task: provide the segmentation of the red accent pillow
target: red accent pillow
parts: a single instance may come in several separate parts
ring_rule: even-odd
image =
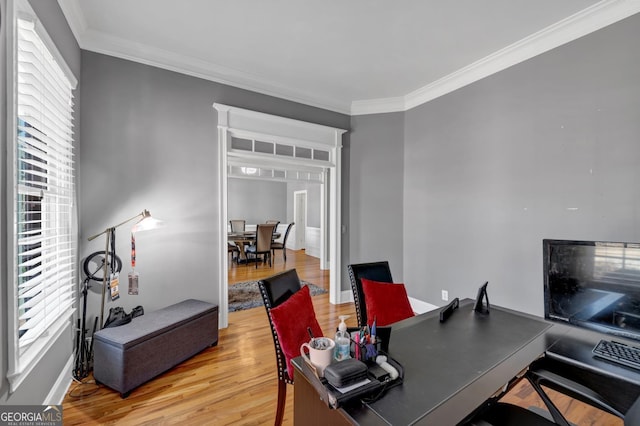
[[[286,360],[288,375],[292,380],[294,369],[290,360],[300,355],[300,347],[303,343],[311,341],[306,327],[311,327],[314,336],[319,337],[323,336],[322,330],[317,321],[310,294],[309,287],[305,285],[282,304],[270,310],[271,319],[275,327],[279,342]]]
[[[385,326],[404,319],[414,316],[404,284],[387,283],[374,281],[365,278],[361,279],[365,301],[368,321],[372,324],[375,318],[377,326]]]

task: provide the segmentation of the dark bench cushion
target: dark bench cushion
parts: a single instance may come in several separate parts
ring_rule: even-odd
[[[130,323],[117,327],[103,329],[96,333],[95,339],[107,342],[112,345],[119,346],[125,349],[136,345],[142,342],[153,338],[170,330],[178,327],[185,323],[196,319],[216,310],[216,306],[209,303],[193,299],[189,299],[184,301],[150,313],[137,317]]]

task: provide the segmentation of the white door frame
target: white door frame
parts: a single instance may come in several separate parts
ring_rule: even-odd
[[[228,156],[231,151],[231,141],[233,136],[242,139],[265,141],[319,149],[329,152],[329,159],[325,161],[304,160],[306,164],[322,167],[324,177],[328,177],[328,216],[329,232],[323,232],[321,246],[330,253],[330,282],[329,299],[331,304],[342,303],[341,280],[341,164],[342,136],[347,130],[277,116],[216,103],[212,105],[218,112],[218,191],[219,195],[218,210],[219,221],[217,242],[218,249],[219,315],[219,328],[228,327],[228,281],[227,236],[228,220],[227,211]],[[271,161],[267,156],[261,155],[261,159],[266,162]]]

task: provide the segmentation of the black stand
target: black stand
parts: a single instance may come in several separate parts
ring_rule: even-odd
[[[97,316],[94,322],[93,331],[91,335],[91,342],[87,343],[86,315],[87,309],[87,296],[90,278],[87,277],[83,283],[82,293],[84,298],[83,303],[82,320],[76,335],[77,340],[76,345],[76,353],[75,366],[73,373],[75,379],[80,380],[88,376],[91,369],[93,338],[93,333],[95,333],[97,326]]]
[[[474,306],[473,310],[477,313],[484,314],[489,314],[490,310],[490,306],[487,292],[488,280],[478,290],[477,297]],[[484,303],[486,300],[486,304]]]
[[[78,328],[76,332],[76,348],[75,364],[73,372],[73,377],[79,381],[87,377],[92,369],[93,357],[93,338],[98,326],[98,317],[95,318],[93,328],[89,342],[87,342],[87,335],[88,331],[86,327],[87,303],[88,290],[90,287],[90,281],[93,280],[100,282],[104,281],[102,277],[95,276],[104,268],[104,264],[107,258],[104,252],[100,251],[93,253],[86,258],[83,265],[84,272],[86,277],[82,285],[83,304],[82,313],[82,318],[78,320]],[[122,263],[119,257],[112,255],[108,260],[112,271],[121,272]],[[92,261],[98,265],[94,271],[89,270]]]

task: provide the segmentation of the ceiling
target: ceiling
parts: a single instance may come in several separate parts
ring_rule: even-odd
[[[455,0],[408,0],[396,2],[379,0],[98,0],[58,0],[81,48],[160,67],[246,89],[353,115],[406,110],[640,11],[640,2],[623,0]]]

